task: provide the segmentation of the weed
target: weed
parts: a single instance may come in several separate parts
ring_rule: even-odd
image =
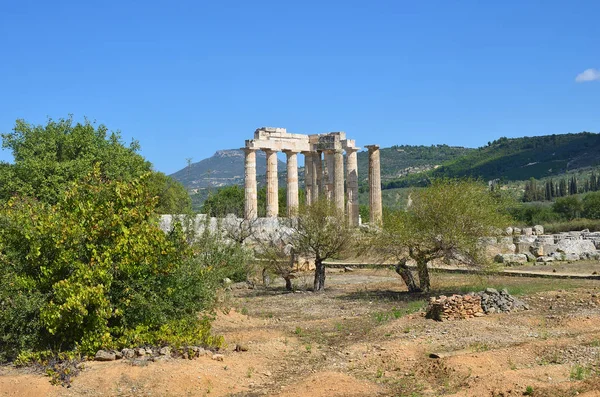
[[[301,328],[297,326],[294,331],[294,334],[301,337],[306,335],[304,333],[302,329],[303,328]]]
[[[245,307],[242,307],[241,312],[242,315],[248,315],[248,311],[247,307],[243,306]]]
[[[378,379],[383,377],[383,370],[379,369],[378,369],[376,373],[376,378],[378,378]]]
[[[571,368],[570,375],[570,379],[573,380],[583,380],[587,378],[590,374],[590,369],[586,367],[579,365],[575,365],[575,366]]]
[[[312,345],[309,344],[305,346],[306,351],[307,353],[311,353],[312,351]]]
[[[488,343],[477,342],[470,344],[470,349],[474,352],[482,352],[490,350],[490,347],[486,344]]]
[[[530,396],[532,396],[534,392],[534,388],[532,386],[528,385],[523,393],[523,395]]]
[[[251,378],[254,371],[255,371],[254,367],[249,367],[246,374],[247,378]]]

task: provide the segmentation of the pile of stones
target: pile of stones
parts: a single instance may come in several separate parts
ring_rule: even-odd
[[[437,298],[434,297],[430,298],[426,313],[426,318],[441,321],[479,317],[493,313],[510,312],[520,310],[528,310],[529,308],[527,304],[512,296],[504,289],[499,292],[495,289],[491,288],[485,290],[480,292],[463,295],[441,296]]]
[[[495,288],[488,288],[485,290],[477,293],[476,295],[480,297],[480,301],[481,307],[484,313],[487,314],[503,312],[508,312],[520,310],[528,310],[529,308],[527,304],[520,300],[510,295],[506,289],[502,289],[499,293]]]
[[[433,297],[430,299],[426,314],[426,318],[432,319],[438,321],[442,321],[456,319],[463,319],[483,316],[484,314],[481,304],[481,297],[475,294],[461,295],[455,295],[457,294],[448,297],[443,295],[437,298]]]

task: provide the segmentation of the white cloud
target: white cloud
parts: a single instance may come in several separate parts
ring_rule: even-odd
[[[579,74],[577,76],[575,79],[576,82],[587,82],[591,81],[600,80],[600,70],[598,69],[590,68]]]

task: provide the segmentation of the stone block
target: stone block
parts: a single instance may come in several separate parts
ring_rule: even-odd
[[[536,260],[536,262],[541,263],[547,263],[555,261],[555,258],[550,256],[544,256],[542,257],[538,257]]]
[[[533,234],[533,228],[523,228],[522,230],[522,234],[526,236],[532,236]]]
[[[517,236],[514,238],[514,242],[515,244],[522,243],[526,243],[533,244],[537,239],[538,238],[534,236],[530,236],[522,235],[521,236]]]
[[[535,225],[533,228],[533,232],[534,234],[539,236],[544,234],[544,227],[541,225]]]
[[[530,243],[524,242],[520,242],[514,245],[516,245],[516,251],[514,252],[518,253],[523,254],[527,252],[531,252],[532,244]]]
[[[587,253],[596,251],[596,247],[592,241],[588,240],[560,240],[557,245],[557,251],[565,253],[571,253],[579,255]]]
[[[528,262],[528,258],[526,254],[519,253],[517,254],[500,254],[496,255],[495,260],[496,262],[501,263],[502,263],[508,266],[518,264],[522,264]]]

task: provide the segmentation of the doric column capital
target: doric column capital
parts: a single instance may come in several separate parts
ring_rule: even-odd
[[[370,151],[368,152],[373,152],[379,149],[380,147],[379,145],[375,144],[371,145],[365,145],[365,147]]]
[[[281,151],[283,152],[287,155],[297,154],[302,153],[298,150],[294,149],[285,149]],[[309,153],[307,152],[301,152],[304,153]]]

